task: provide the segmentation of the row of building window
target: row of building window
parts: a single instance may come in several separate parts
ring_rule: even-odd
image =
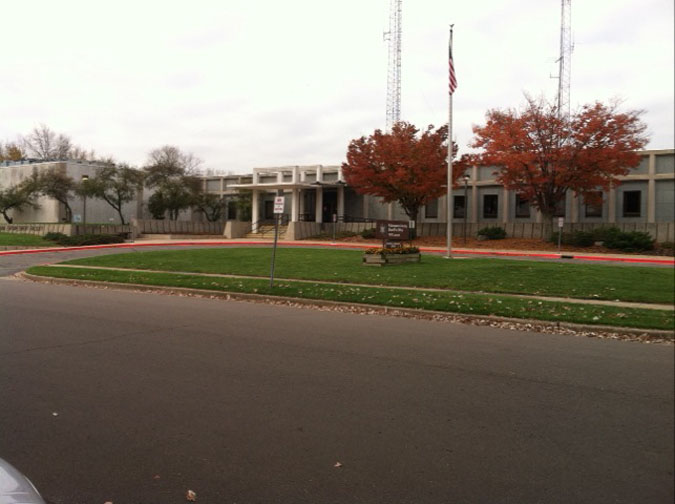
[[[641,199],[641,191],[623,191],[623,217],[640,217],[642,204]],[[493,219],[498,217],[499,201],[499,195],[488,194],[483,196],[482,219]],[[602,193],[598,192],[591,196],[585,204],[585,217],[596,217],[600,218],[603,216]],[[528,200],[516,194],[515,213],[515,218],[530,218],[530,205]],[[453,196],[454,218],[464,218],[466,210],[466,198],[462,195]],[[430,219],[438,218],[439,210],[438,200],[434,200],[425,205],[425,218]],[[554,216],[565,216],[565,202],[561,201],[557,206]]]

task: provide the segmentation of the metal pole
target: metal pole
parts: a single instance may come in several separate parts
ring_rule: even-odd
[[[89,178],[88,174],[83,174],[81,177],[81,182],[83,191],[83,227],[84,233],[82,234],[86,234],[86,206],[87,196],[86,192],[87,182]]]
[[[447,187],[447,228],[446,232],[447,240],[447,258],[452,258],[452,227],[453,215],[452,192],[452,102],[453,93],[449,93],[449,97],[448,146],[448,154]],[[455,25],[451,25],[450,30],[450,37],[449,41],[450,49],[452,46],[452,27]]]
[[[559,226],[558,227],[558,251],[560,254],[561,250],[561,243],[563,228]]]
[[[272,289],[273,285],[275,266],[275,258],[277,246],[278,234],[278,229],[280,214],[274,214],[275,226],[274,241],[272,259],[271,265],[270,284],[270,289]]]
[[[464,227],[463,231],[464,245],[466,245],[467,235],[467,223],[468,203],[468,192],[467,194],[468,186],[467,188],[468,182],[468,177],[465,176],[464,179]]]

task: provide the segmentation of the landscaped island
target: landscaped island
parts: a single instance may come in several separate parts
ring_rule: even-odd
[[[426,254],[421,262],[398,268],[364,268],[359,265],[362,252],[358,251],[283,248],[278,250],[276,268],[277,283],[271,291],[268,284],[270,250],[257,248],[219,248],[172,251],[158,251],[102,256],[66,262],[69,266],[43,266],[31,268],[28,273],[55,277],[152,285],[185,287],[209,290],[252,293],[410,308],[477,315],[488,315],[601,325],[673,330],[673,309],[638,308],[612,304],[594,304],[593,300],[651,303],[672,306],[674,301],[674,281],[672,268],[614,266],[492,259],[450,260]],[[591,300],[584,302],[571,302],[578,299]],[[118,268],[113,271],[97,267]],[[568,298],[551,300],[546,297]]]

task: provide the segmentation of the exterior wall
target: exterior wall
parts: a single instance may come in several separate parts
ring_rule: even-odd
[[[675,173],[675,155],[661,154],[656,154],[655,157],[655,170],[656,174],[671,174]]]
[[[602,217],[587,217],[584,199],[570,192],[566,197],[564,216],[566,225],[596,225],[612,223],[631,226],[664,222],[673,222],[675,199],[675,151],[671,150],[642,151],[643,158],[638,166],[626,176],[621,178],[621,184],[611,191],[603,193]],[[542,216],[531,205],[529,217],[515,217],[516,194],[512,191],[506,191],[496,180],[496,167],[474,167],[468,173],[470,177],[467,189],[466,220],[472,229],[496,225],[506,226],[523,236],[534,236],[541,224]],[[299,182],[306,185],[298,187],[301,194],[317,190],[309,184],[319,183],[330,188],[341,179],[340,166],[313,165],[296,167],[255,168],[251,177],[253,184],[260,192],[260,212],[261,218],[265,199],[272,198],[279,184],[292,184]],[[361,196],[345,187],[344,215],[370,219],[385,219],[408,220],[407,215],[397,203],[383,204],[380,198]],[[438,201],[437,217],[427,218],[423,207],[418,218],[419,224],[429,224],[428,230],[441,230],[447,220],[447,199],[443,195]],[[641,208],[639,217],[623,217],[623,193],[629,190],[641,190]],[[497,195],[497,216],[492,218],[483,217],[485,195]],[[452,191],[452,196],[464,196],[464,186]],[[463,226],[464,217],[454,217],[454,225]],[[306,197],[303,214],[313,214],[313,209],[308,209]],[[286,190],[287,206],[290,213],[290,193]],[[215,185],[209,184],[209,193]]]
[[[656,219],[657,222],[671,222],[675,221],[675,181],[661,180],[663,181],[656,181],[655,193]]]
[[[81,181],[83,174],[93,178],[97,169],[97,165],[84,162],[74,161],[66,161],[62,162],[27,162],[5,166],[0,166],[0,187],[6,187],[14,185],[29,177],[35,172],[41,172],[53,169],[62,171],[77,181]],[[65,206],[50,198],[41,197],[37,200],[40,207],[37,211],[27,207],[21,212],[12,211],[12,216],[15,223],[44,222],[62,222],[66,215]],[[87,198],[87,223],[119,223],[119,217],[116,211],[104,201],[97,199]],[[73,196],[69,201],[74,217],[83,217],[84,202],[81,197]],[[136,217],[139,209],[136,201],[123,205],[123,213],[127,221],[131,218]],[[5,222],[1,215],[0,222]]]

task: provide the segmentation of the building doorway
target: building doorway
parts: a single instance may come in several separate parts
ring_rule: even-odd
[[[337,190],[328,190],[324,189],[323,197],[322,222],[333,222],[333,215],[337,213]]]
[[[274,201],[272,200],[265,200],[264,203],[263,219],[266,220],[274,220]]]

